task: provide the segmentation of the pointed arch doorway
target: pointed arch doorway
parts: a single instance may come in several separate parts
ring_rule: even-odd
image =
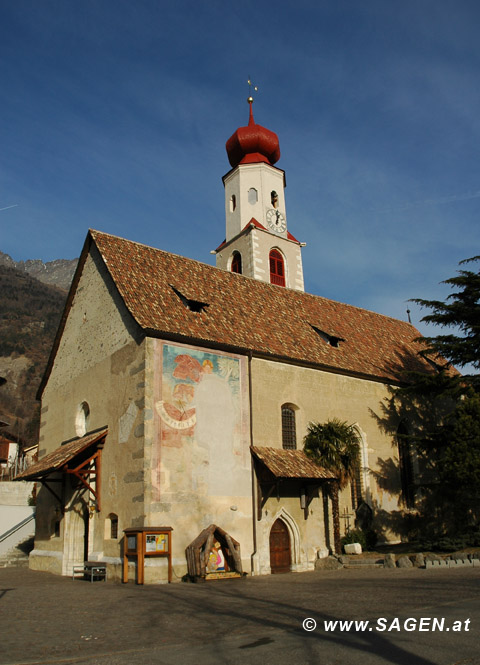
[[[284,521],[278,518],[274,523],[270,532],[269,545],[270,543],[270,565],[272,574],[290,572],[291,568],[291,551],[290,536],[288,528]]]

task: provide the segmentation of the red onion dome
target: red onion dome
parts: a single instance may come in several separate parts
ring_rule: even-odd
[[[234,168],[239,164],[254,163],[263,162],[272,165],[276,163],[280,157],[280,152],[278,136],[273,132],[255,123],[253,116],[252,104],[253,100],[250,96],[248,100],[250,105],[250,113],[248,126],[238,128],[225,144],[230,165]]]

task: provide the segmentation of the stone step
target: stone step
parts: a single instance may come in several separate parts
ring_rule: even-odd
[[[0,567],[28,567],[29,559],[28,554],[21,552],[11,551],[4,554],[0,557]]]
[[[360,567],[377,568],[384,568],[384,559],[382,558],[351,556],[340,556],[340,561],[345,568],[356,568]]]
[[[15,546],[0,556],[0,567],[28,567],[29,559],[29,554],[34,545],[34,536],[32,535],[26,538]]]
[[[28,568],[29,564],[28,556],[23,558],[4,558],[0,559],[0,568],[12,567],[13,568]]]

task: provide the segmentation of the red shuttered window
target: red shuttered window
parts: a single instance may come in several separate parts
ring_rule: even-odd
[[[269,254],[270,274],[270,283],[285,287],[285,278],[284,261],[282,256],[278,250],[272,249]]]

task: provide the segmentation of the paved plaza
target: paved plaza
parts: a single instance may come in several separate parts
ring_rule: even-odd
[[[385,663],[412,665],[480,665],[480,568],[456,569],[382,569],[321,571],[191,584],[142,586],[109,582],[88,582],[22,569],[0,569],[0,665],[75,663],[90,665],[199,665],[221,663],[350,665],[377,665]],[[334,624],[329,622],[351,620],[370,624]]]

